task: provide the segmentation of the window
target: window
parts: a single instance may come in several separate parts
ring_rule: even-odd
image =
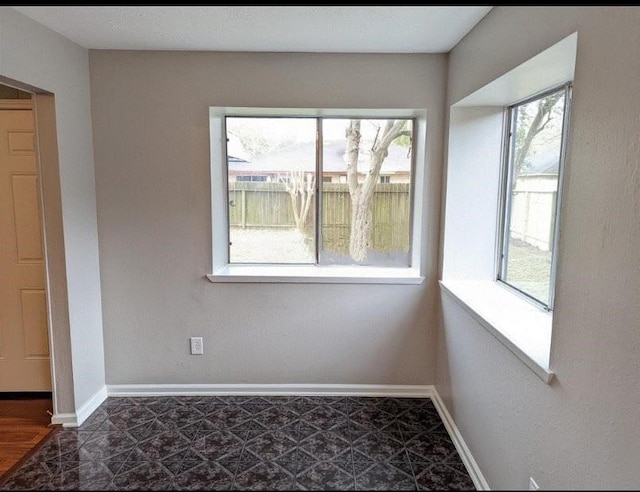
[[[575,73],[578,33],[575,32],[454,103],[450,109],[449,122],[441,280],[445,317],[453,319],[450,309],[462,308],[540,378],[546,383],[553,381],[554,373],[550,365],[555,277],[554,269],[557,234],[563,166],[572,164],[564,159],[568,130],[571,88]],[[535,241],[541,233],[532,229],[523,237],[521,225],[524,217],[540,219],[538,225],[550,235],[546,241]],[[534,120],[539,103],[552,102],[547,97],[560,93],[547,123],[541,118],[538,124]],[[528,190],[547,200],[521,199],[526,186],[532,189],[535,183],[538,188]],[[556,152],[557,172],[551,172],[554,166],[543,166],[544,162],[553,163],[552,154]],[[527,133],[532,137],[527,149],[524,144]],[[518,173],[517,162],[523,164]],[[528,202],[530,210],[523,209]],[[550,201],[548,195],[557,197]]]
[[[509,107],[507,113],[506,137],[507,147],[505,154],[501,215],[502,233],[499,245],[498,280],[504,283],[548,310],[552,310],[555,266],[558,207],[563,163],[564,143],[567,127],[570,96],[570,84]]]
[[[228,146],[227,152],[229,251],[229,264],[279,264],[366,265],[380,267],[410,267],[412,162],[413,120],[407,118],[381,119],[306,117],[259,117],[226,115],[225,122]],[[380,173],[394,171],[394,184],[381,187],[379,183],[389,183],[389,176]]]
[[[212,273],[206,276],[213,282],[376,283],[417,284],[423,281],[420,241],[422,237],[425,179],[426,111],[411,109],[319,109],[212,107],[210,111],[212,230]],[[393,174],[393,182],[381,185],[379,176]],[[266,180],[257,182],[244,176],[266,176]]]
[[[390,183],[390,176],[386,175],[387,176],[380,176],[380,183],[382,184],[386,184]]]

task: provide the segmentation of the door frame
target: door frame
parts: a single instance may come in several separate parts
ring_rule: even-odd
[[[51,392],[53,397],[53,377],[51,359],[51,334],[49,328],[50,317],[48,310],[49,301],[48,300],[48,294],[46,286],[46,259],[44,239],[44,225],[42,196],[41,173],[39,167],[38,151],[36,141],[35,115],[34,104],[34,96],[33,93],[29,99],[4,99],[0,98],[0,112],[7,111],[30,111],[33,118],[34,149],[35,169],[37,189],[38,223],[42,240],[42,249],[43,260],[42,264],[45,288],[45,303],[47,311],[47,339],[49,366],[49,373]],[[12,393],[25,391],[17,388],[17,391],[12,391]]]
[[[35,130],[36,166],[39,186],[41,229],[42,233],[45,275],[45,292],[47,304],[47,322],[51,377],[51,387],[53,411],[52,422],[58,414],[62,414],[61,409],[75,409],[73,382],[70,325],[62,212],[62,207],[54,94],[0,75],[0,84],[16,88],[30,93],[32,98],[23,100],[17,99],[10,103],[2,100],[2,109],[25,109],[25,100],[33,111]]]

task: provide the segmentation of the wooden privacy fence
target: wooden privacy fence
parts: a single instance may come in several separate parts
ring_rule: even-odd
[[[512,208],[510,226],[510,234],[512,238],[516,238],[543,251],[550,251],[552,247],[555,224],[555,211],[557,200],[557,191],[534,191],[522,190],[513,192],[512,201]]]
[[[295,228],[294,213],[290,195],[287,191],[284,183],[266,182],[231,182],[229,186],[229,219],[231,227],[252,228]],[[377,184],[372,202],[373,230],[373,251],[383,252],[409,251],[410,214],[410,183],[390,183],[388,184]],[[344,253],[348,251],[351,218],[351,201],[347,184],[339,183],[322,183],[322,250]],[[311,207],[304,231],[308,236],[312,237],[315,221],[315,207]]]

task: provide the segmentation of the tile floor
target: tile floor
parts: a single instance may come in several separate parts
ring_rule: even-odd
[[[190,397],[163,397],[109,398],[79,427],[58,430],[22,465],[0,480],[0,490],[394,490],[476,490],[430,398],[415,398],[246,396]]]

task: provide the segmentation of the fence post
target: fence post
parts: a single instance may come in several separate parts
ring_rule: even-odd
[[[552,191],[551,196],[551,212],[552,210],[551,218],[549,226],[548,243],[548,250],[551,251],[554,243],[555,225],[557,214],[556,210],[557,204],[557,191]]]
[[[530,206],[531,194],[528,190],[524,192],[524,199],[525,207],[524,214],[523,235],[522,240],[530,244],[529,237],[529,230]]]
[[[246,228],[246,190],[242,188],[241,193],[241,228],[244,229]]]

